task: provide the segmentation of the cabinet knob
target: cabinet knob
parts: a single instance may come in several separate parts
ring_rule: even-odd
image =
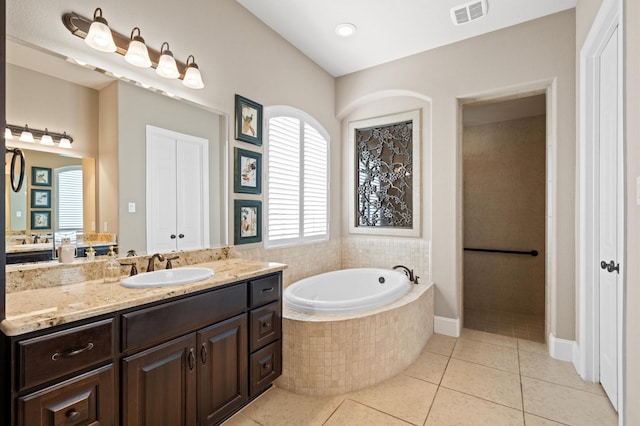
[[[176,235],[175,234],[171,234],[170,237],[171,239],[175,239],[176,237]]]
[[[184,234],[182,234],[182,233],[177,236],[181,239],[185,237]]]
[[[79,419],[80,415],[80,413],[73,408],[72,408],[66,412],[65,415],[70,421],[75,421]]]

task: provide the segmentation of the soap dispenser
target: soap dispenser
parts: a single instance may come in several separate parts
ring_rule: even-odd
[[[92,246],[92,244],[90,241],[88,244],[88,248],[86,251],[86,259],[87,261],[91,261],[95,260],[95,250]]]
[[[58,259],[60,263],[72,263],[74,259],[75,255],[75,246],[71,244],[69,238],[62,238],[61,244],[58,248]]]
[[[120,264],[116,259],[116,255],[114,251],[114,247],[110,246],[106,261],[104,265],[104,282],[107,283],[118,282],[120,279]]]

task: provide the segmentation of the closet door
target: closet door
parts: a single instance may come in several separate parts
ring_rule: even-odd
[[[208,140],[151,126],[147,127],[147,254],[204,248],[209,246],[208,153]]]

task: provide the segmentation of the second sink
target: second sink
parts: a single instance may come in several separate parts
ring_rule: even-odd
[[[121,281],[122,286],[130,288],[146,288],[185,284],[192,283],[208,279],[214,276],[214,272],[211,268],[197,267],[184,267],[182,268],[168,269],[138,274],[127,278]]]

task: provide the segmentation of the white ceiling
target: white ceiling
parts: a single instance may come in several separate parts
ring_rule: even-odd
[[[331,74],[336,77],[428,50],[575,7],[577,0],[488,0],[488,15],[469,23],[458,26],[454,25],[450,17],[450,8],[472,0],[236,0],[258,18]],[[336,25],[347,22],[354,24],[358,30],[354,36],[347,38],[338,37],[334,31]]]

